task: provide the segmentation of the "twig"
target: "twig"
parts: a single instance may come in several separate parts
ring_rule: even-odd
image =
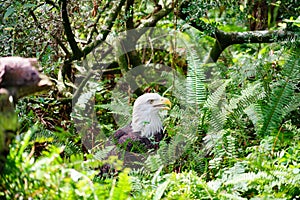
[[[62,49],[65,53],[68,58],[70,56],[70,52],[68,50],[64,45],[62,41],[55,35],[51,33],[50,32],[50,36],[55,39],[58,44]],[[38,20],[33,11],[31,11],[33,10],[29,11],[29,13],[32,17],[36,25],[40,30],[44,32],[48,32],[48,30],[41,25]]]
[[[103,28],[100,34],[102,37],[98,39],[94,42],[87,46],[83,49],[83,54],[86,55],[90,53],[92,51],[99,45],[106,40],[107,37],[111,30],[118,15],[121,10],[121,9],[125,2],[125,0],[120,0],[120,2],[119,3],[115,3],[111,13],[106,21],[106,28]]]

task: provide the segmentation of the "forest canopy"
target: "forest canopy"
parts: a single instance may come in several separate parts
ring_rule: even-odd
[[[300,58],[300,3],[296,0],[286,0],[282,1],[268,0],[235,1],[231,0],[210,1],[188,0],[43,0],[0,1],[0,38],[1,57],[15,56],[35,59],[41,69],[32,70],[37,74],[43,72],[51,82],[43,92],[29,95],[7,104],[9,97],[2,89],[11,89],[4,85],[2,78],[7,72],[0,62],[0,142],[7,150],[0,175],[0,196],[6,199],[71,199],[75,198],[90,199],[298,199],[300,195]],[[154,149],[142,148],[132,141],[123,145],[111,139],[117,130],[132,122],[133,105],[136,99],[144,93],[158,93],[173,106],[160,112],[165,138],[157,140],[135,136]],[[155,100],[147,99],[144,103],[152,104]],[[6,118],[9,111],[16,118]],[[118,153],[111,153],[114,148],[119,149]],[[13,75],[12,80],[19,80]],[[117,145],[112,148],[108,144]]]

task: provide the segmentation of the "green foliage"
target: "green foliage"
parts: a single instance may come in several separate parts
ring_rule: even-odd
[[[130,177],[128,175],[129,169],[125,169],[122,173],[119,174],[119,178],[118,182],[114,179],[110,193],[110,198],[113,199],[118,199],[122,200],[127,199],[130,193],[131,189]]]
[[[268,100],[267,105],[262,107],[262,112],[264,113],[264,117],[261,130],[260,129],[259,133],[264,135],[274,130],[278,129],[279,125],[284,117],[289,113],[300,106],[300,102],[299,98],[295,94],[294,90],[296,87],[297,82],[299,79],[300,73],[300,69],[299,65],[298,58],[294,56],[287,58],[286,64],[283,67],[282,73],[279,75],[281,76],[278,81],[271,85],[272,91]]]
[[[208,184],[214,185],[216,191],[220,191],[225,190],[230,193],[234,193],[236,197],[250,198],[254,198],[258,196],[266,198],[284,198],[289,199],[296,198],[300,194],[297,184],[299,177],[298,173],[299,169],[299,165],[295,159],[295,155],[299,149],[299,141],[290,141],[291,146],[288,149],[274,150],[283,144],[277,143],[275,136],[261,141],[260,145],[249,148],[251,153],[242,161],[239,161],[231,168],[224,170],[224,174],[218,179],[212,181]]]
[[[105,183],[96,182],[98,181],[93,182],[94,176],[98,173],[94,169],[100,165],[99,161],[95,160],[89,155],[85,155],[86,161],[82,154],[73,154],[68,160],[64,160],[60,155],[64,147],[58,148],[52,145],[47,147],[47,148],[38,159],[33,156],[34,149],[28,149],[32,135],[37,131],[37,126],[35,126],[26,133],[21,141],[17,140],[12,146],[6,167],[1,175],[0,185],[1,189],[0,196],[10,199],[20,198],[25,199],[29,198],[40,199],[72,199],[76,198],[85,199],[127,199],[128,196],[131,189],[130,183],[129,170],[127,169],[120,173],[118,177],[110,181],[108,179]]]
[[[199,176],[192,171],[179,173],[162,174],[161,169],[151,176],[144,174],[143,176],[133,173],[133,188],[140,188],[132,194],[137,198],[158,199],[162,196],[162,199],[257,199],[291,199],[299,198],[300,193],[298,185],[300,177],[299,174],[299,140],[289,139],[289,148],[278,148],[284,146],[274,137],[269,137],[256,146],[249,148],[249,155],[242,159],[237,159],[232,166],[226,164],[218,178],[205,182],[203,176]],[[294,137],[299,138],[299,132],[300,130],[288,123],[283,126],[293,132]],[[232,139],[229,135],[226,139],[228,143],[223,145],[229,147],[222,152],[232,153],[237,151],[230,152],[235,148],[230,149]]]
[[[204,65],[205,64],[201,63],[200,59],[197,55],[197,52],[191,48],[190,52],[187,57],[188,63],[188,70],[186,83],[187,87],[187,91],[188,97],[187,95],[188,103],[199,105],[203,104],[206,98],[206,89],[204,84],[205,82]]]
[[[113,65],[111,69],[107,69],[101,78],[102,72],[82,67],[80,62],[66,69],[80,81],[82,77],[79,71],[95,75],[95,80],[77,85],[73,83],[75,77],[69,76],[69,82],[63,79],[64,66],[73,55],[61,18],[61,1],[11,1],[7,0],[0,3],[0,40],[1,56],[12,55],[36,57],[41,61],[44,72],[51,77],[56,86],[48,94],[38,97],[29,97],[18,101],[16,112],[19,117],[18,137],[10,147],[10,153],[0,180],[0,196],[7,199],[189,199],[299,199],[300,145],[300,110],[299,79],[300,75],[299,56],[299,38],[279,44],[254,44],[246,43],[228,47],[222,54],[216,64],[207,64],[205,57],[215,42],[216,27],[228,33],[248,30],[251,23],[263,24],[270,30],[280,29],[285,26],[296,35],[299,31],[299,7],[294,0],[280,1],[201,1],[195,0],[179,2],[173,5],[176,9],[160,21],[156,27],[160,27],[180,30],[183,35],[182,41],[169,45],[171,34],[166,38],[161,35],[155,36],[155,40],[147,41],[153,32],[145,35],[145,40],[151,44],[148,49],[141,46],[136,52],[144,64],[161,64],[170,66],[178,72],[185,75],[184,81],[179,80],[172,81],[168,75],[161,74],[161,80],[172,83],[166,88],[155,83],[143,82],[143,76],[134,76],[143,83],[138,85],[140,90],[130,96],[117,96],[113,89],[118,81],[122,80],[119,63]],[[111,157],[106,160],[111,148],[100,150],[96,148],[92,149],[93,156],[82,148],[82,135],[91,132],[91,124],[96,123],[100,133],[95,133],[95,144],[101,144],[103,138],[112,134],[118,126],[126,125],[130,120],[131,105],[137,94],[147,91],[158,91],[171,99],[173,105],[164,122],[170,141],[162,141],[158,150],[147,158],[142,169],[123,169],[122,162],[115,157]],[[148,20],[153,20],[153,16],[159,16],[170,1],[151,1],[147,0],[135,1],[133,6],[123,6],[111,29],[105,24],[113,13],[113,7],[120,4],[116,1],[75,1],[69,3],[67,9],[74,37],[79,48],[84,48],[105,35],[103,31],[109,32],[109,38],[102,43],[112,48],[110,39],[130,26],[130,18],[135,23],[133,28]],[[114,177],[99,177],[99,169],[105,163],[111,164],[117,172]],[[189,3],[182,11],[186,18],[181,20],[177,14],[184,3]],[[119,59],[112,54],[100,61],[109,62]],[[90,62],[99,64],[97,56],[105,54],[101,49]],[[81,121],[81,130],[73,125],[76,120]],[[200,31],[193,31],[188,24],[200,27]],[[96,105],[92,110],[86,105],[94,101]],[[265,3],[267,7],[255,6],[254,2]],[[264,20],[260,19],[257,13],[267,14]],[[93,115],[92,122],[90,115],[84,116],[86,109]],[[77,107],[71,107],[74,99],[78,102]],[[117,114],[119,119],[118,124],[113,119]],[[71,95],[72,89],[78,89],[76,94]],[[224,45],[223,41],[219,38],[220,45]],[[189,43],[188,47],[181,44]],[[93,11],[98,13],[92,16]]]

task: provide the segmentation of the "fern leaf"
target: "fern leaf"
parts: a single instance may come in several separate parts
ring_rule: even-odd
[[[117,187],[112,187],[111,193],[110,194],[110,198],[108,199],[117,200],[123,200],[128,199],[131,189],[131,183],[129,175],[128,177],[129,169],[127,168],[125,168],[123,172],[119,174],[118,178],[119,178],[118,182],[116,186]]]
[[[153,198],[153,200],[158,200],[162,198],[160,197],[162,197],[170,182],[169,178],[168,180],[159,185],[156,190],[155,194]]]
[[[259,83],[252,84],[246,88],[241,91],[241,95],[236,98],[231,99],[228,105],[226,108],[229,113],[232,113],[233,117],[236,118],[240,117],[244,112],[245,109],[250,105],[264,98],[265,97],[265,93],[262,89],[261,83],[257,82]]]
[[[103,160],[108,157],[109,153],[116,147],[112,145],[113,146],[106,146],[106,147],[102,149],[97,151],[94,155],[94,158],[98,160]]]
[[[231,80],[226,80],[222,85],[218,87],[216,91],[215,91],[210,95],[208,97],[204,105],[204,107],[209,108],[214,108],[219,106],[219,102],[221,101],[225,94],[225,90],[230,81]]]
[[[252,122],[256,130],[259,130],[260,126],[259,121],[260,123],[263,119],[263,115],[262,110],[259,104],[255,103],[248,106],[248,107],[244,109],[244,111]]]
[[[205,76],[203,68],[203,63],[202,63],[197,55],[197,52],[191,48],[190,52],[187,57],[188,63],[187,84],[187,91],[188,99],[189,99],[188,103],[192,103],[198,105],[200,105],[204,103],[206,98],[206,91],[204,83],[205,81]]]
[[[227,86],[230,81],[231,80],[226,80],[222,85],[217,88],[217,90],[210,95],[208,97],[204,105],[204,108],[206,108],[209,110],[211,110],[211,115],[209,121],[211,130],[208,132],[217,132],[221,130],[222,130],[227,118],[227,114],[225,110],[222,107],[221,101],[225,95],[226,86]]]
[[[264,114],[265,112],[263,125],[259,132],[260,135],[265,135],[278,128],[280,123],[283,118],[287,113],[283,112],[285,107],[289,106],[289,104],[292,98],[293,94],[293,88],[290,83],[286,81],[286,82],[281,81],[281,83],[276,87],[272,90],[271,96],[267,106],[263,107]]]
[[[284,65],[282,73],[283,78],[278,81],[271,86],[273,88],[271,92],[269,100],[266,106],[262,106],[264,114],[264,120],[262,124],[262,128],[258,131],[260,135],[264,135],[268,134],[279,127],[283,118],[292,110],[296,108],[293,104],[297,104],[300,102],[295,97],[294,89],[296,84],[299,79],[300,73],[299,59],[297,55],[291,55]]]

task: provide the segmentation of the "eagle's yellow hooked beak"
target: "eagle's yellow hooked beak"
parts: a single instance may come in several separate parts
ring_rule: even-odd
[[[162,107],[162,109],[166,110],[170,110],[171,109],[171,105],[172,105],[169,99],[167,98],[162,97],[160,100],[162,102],[160,103],[166,106]]]

